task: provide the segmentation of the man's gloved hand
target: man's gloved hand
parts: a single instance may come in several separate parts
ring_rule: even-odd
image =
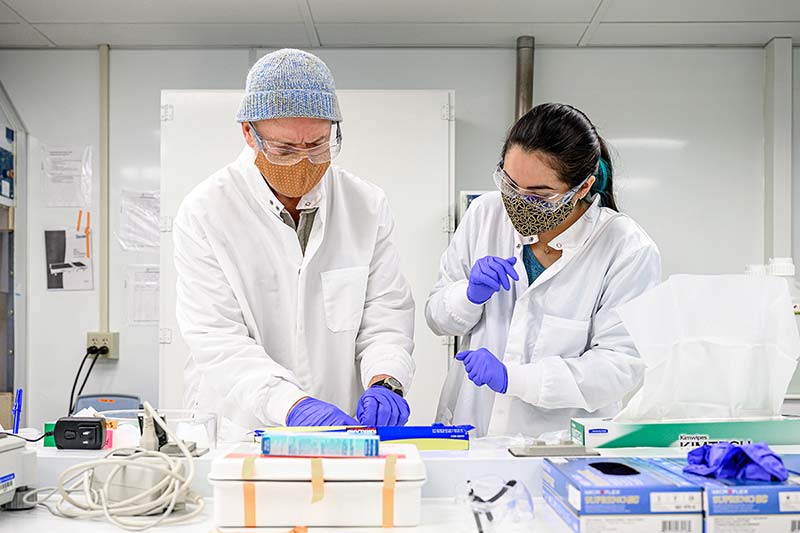
[[[464,351],[457,354],[456,359],[463,362],[469,378],[474,383],[478,386],[487,385],[494,391],[498,393],[506,393],[508,385],[508,376],[506,366],[489,351],[483,348],[473,351]]]
[[[367,426],[402,426],[407,423],[410,415],[410,407],[404,398],[392,391],[382,386],[371,386],[360,397],[357,408],[356,415],[360,423]]]
[[[288,414],[286,422],[286,426],[355,426],[359,425],[357,421],[332,404],[314,398],[308,397],[301,400],[292,408]]]
[[[489,300],[494,293],[499,291],[502,286],[506,291],[510,289],[509,277],[516,281],[520,279],[513,267],[517,260],[515,256],[505,259],[494,256],[486,256],[476,261],[471,269],[467,291],[467,298],[474,304],[482,304]]]

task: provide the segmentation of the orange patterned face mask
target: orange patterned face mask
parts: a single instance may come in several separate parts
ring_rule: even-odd
[[[291,198],[299,198],[311,191],[320,181],[329,167],[331,162],[319,163],[313,163],[306,158],[292,165],[280,165],[269,162],[263,152],[259,150],[254,163],[270,186],[281,195]]]

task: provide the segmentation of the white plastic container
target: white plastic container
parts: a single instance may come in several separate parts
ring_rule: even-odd
[[[283,457],[261,456],[258,444],[248,444],[214,460],[209,476],[214,498],[214,522],[217,527],[283,527],[290,528],[298,526],[319,527],[382,527],[389,517],[393,526],[417,526],[420,520],[421,488],[426,479],[425,467],[415,446],[382,444],[380,457],[342,457],[317,459],[317,468],[321,462],[324,496],[313,504],[315,489],[312,480],[312,459],[305,457]],[[390,487],[384,480],[386,469],[386,455],[398,455],[395,470],[396,483],[391,493],[384,490]]]

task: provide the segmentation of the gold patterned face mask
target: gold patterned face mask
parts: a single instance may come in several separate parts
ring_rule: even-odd
[[[254,163],[270,186],[281,195],[291,198],[299,198],[311,191],[320,181],[329,167],[330,162],[316,164],[305,158],[292,165],[280,165],[269,162],[263,152],[259,150]]]
[[[517,197],[511,197],[505,194],[501,194],[505,209],[516,231],[525,237],[541,234],[556,228],[566,220],[575,208],[575,203],[569,201],[554,210],[548,210]]]

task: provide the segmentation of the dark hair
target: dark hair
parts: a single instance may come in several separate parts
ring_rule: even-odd
[[[617,210],[613,187],[613,170],[610,156],[606,143],[598,134],[593,124],[583,112],[567,104],[553,103],[546,103],[535,106],[519,119],[511,128],[502,149],[502,159],[510,147],[518,146],[528,152],[541,152],[556,172],[560,180],[572,187],[577,186],[590,175],[595,175],[596,179],[591,192],[601,195],[601,205]]]

